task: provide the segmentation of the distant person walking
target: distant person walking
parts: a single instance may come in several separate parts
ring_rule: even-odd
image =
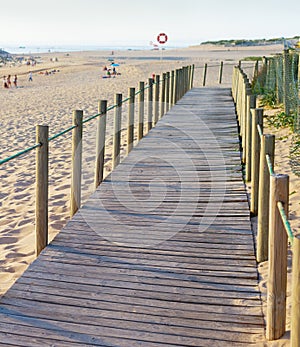
[[[17,81],[18,79],[16,74],[14,77],[13,83],[15,87],[16,89],[17,87]]]
[[[8,89],[9,88],[11,88],[11,83],[12,85],[11,80],[11,75],[8,75],[7,80]]]
[[[7,82],[6,76],[3,76],[3,86],[6,90],[7,89],[9,88]]]
[[[28,81],[31,82],[33,81],[32,74],[32,73],[30,70],[28,77]]]

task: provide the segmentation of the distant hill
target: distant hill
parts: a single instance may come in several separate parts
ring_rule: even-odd
[[[262,39],[256,39],[252,40],[242,39],[234,39],[226,40],[210,41],[202,42],[201,45],[212,45],[233,46],[261,46],[265,45],[282,44],[284,40],[293,42],[295,44],[299,41],[300,37],[300,36],[296,36],[292,38],[282,38]]]

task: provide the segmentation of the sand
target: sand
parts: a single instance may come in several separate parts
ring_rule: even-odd
[[[152,73],[158,74],[190,64],[195,64],[195,87],[201,86],[204,62],[209,64],[207,82],[207,86],[217,86],[220,61],[224,61],[224,70],[223,85],[230,87],[232,67],[243,57],[268,55],[283,50],[280,46],[253,47],[247,48],[234,48],[207,46],[198,46],[187,49],[173,50],[158,51],[114,51],[114,60],[121,65],[116,70],[122,74],[108,80],[103,78],[103,66],[109,64],[110,52],[98,52],[54,53],[40,54],[35,67],[21,66],[8,66],[0,68],[1,75],[17,74],[19,88],[0,89],[0,111],[1,135],[0,158],[4,158],[35,143],[35,124],[48,124],[50,136],[71,125],[73,109],[83,109],[85,118],[97,113],[99,100],[108,99],[108,105],[113,105],[115,93],[122,93],[127,98],[129,86],[137,88],[139,81],[147,82]],[[35,153],[32,152],[0,166],[0,296],[8,289],[34,259],[34,220],[35,198],[34,178],[35,172]],[[51,240],[61,229],[69,218],[70,165],[71,149],[71,138],[70,133],[50,143],[49,231]],[[93,190],[93,173],[95,150],[95,129],[96,121],[92,121],[84,127],[83,184],[83,203]],[[291,174],[291,191],[297,192],[291,196],[290,207],[293,225],[299,227],[299,180]],[[281,155],[276,157],[276,171],[290,173],[288,162],[288,145],[283,143],[276,148]],[[112,170],[110,163],[112,138],[107,136],[107,164],[105,170],[105,176]],[[264,294],[265,287],[267,263],[259,265],[261,277],[260,286]],[[253,69],[253,63],[243,63],[246,72],[251,76]],[[112,112],[108,116],[107,134],[112,133]],[[275,342],[272,346],[288,346],[288,339]],[[28,71],[33,70],[33,82],[28,81]],[[56,70],[55,74],[45,75],[46,71]],[[123,136],[123,148],[126,143]],[[50,61],[57,57],[57,61]]]

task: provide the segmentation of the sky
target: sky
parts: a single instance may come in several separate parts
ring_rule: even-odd
[[[93,45],[97,46],[132,45],[148,46],[150,41],[155,42],[159,33],[166,33],[169,39],[167,45],[171,46],[199,44],[204,41],[211,40],[227,39],[289,37],[300,35],[300,0],[294,0],[202,0],[95,0],[18,0],[8,1],[1,0],[0,20],[2,31],[0,38],[0,47],[16,45],[78,45],[83,46]]]

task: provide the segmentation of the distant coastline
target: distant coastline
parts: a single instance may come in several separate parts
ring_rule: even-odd
[[[152,48],[150,45],[146,46],[137,46],[131,45],[117,46],[67,46],[69,45],[63,46],[54,46],[48,45],[42,46],[4,46],[0,48],[12,54],[25,55],[31,54],[48,53],[78,52],[85,51],[126,51],[131,50],[135,51],[142,50],[151,50]],[[186,46],[164,46],[165,49],[184,48]]]

